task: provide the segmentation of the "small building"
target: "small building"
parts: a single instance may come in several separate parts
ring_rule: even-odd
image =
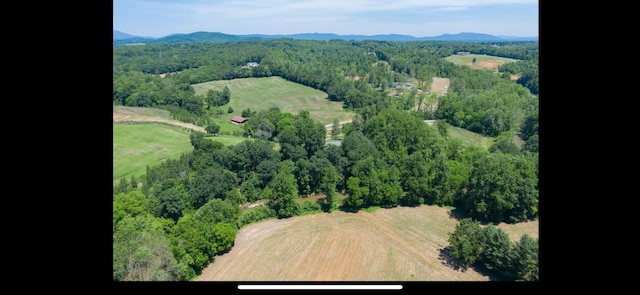
[[[436,120],[424,120],[423,122],[427,123],[428,125],[432,125],[438,121]]]
[[[469,55],[470,53],[471,52],[466,52],[460,51],[462,52],[456,52],[456,55]]]
[[[233,124],[241,124],[243,123],[248,119],[243,117],[238,116],[234,116],[230,119]]]
[[[247,68],[257,67],[259,64],[256,62],[247,62],[246,65]]]

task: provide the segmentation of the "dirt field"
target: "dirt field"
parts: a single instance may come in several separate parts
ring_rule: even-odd
[[[467,63],[467,66],[474,68],[481,68],[488,69],[492,69],[497,71],[499,66],[500,66],[500,63],[496,62],[480,61],[474,64],[472,63]]]
[[[195,281],[487,281],[495,279],[471,269],[464,271],[454,269],[441,254],[441,250],[448,245],[448,233],[454,231],[457,220],[450,216],[450,209],[433,206],[422,206],[417,208],[401,207],[390,209],[381,209],[373,213],[361,211],[357,213],[334,212],[295,217],[281,220],[270,220],[248,225],[239,231],[233,247],[230,252],[216,258]]]
[[[169,124],[203,132],[206,132],[203,127],[178,121],[170,118],[169,112],[167,111],[155,109],[134,107],[114,106],[113,109],[113,122],[155,122]]]
[[[443,95],[447,94],[448,89],[450,82],[451,81],[447,78],[442,78],[434,77],[432,78],[431,91],[432,93],[436,93],[439,95]]]

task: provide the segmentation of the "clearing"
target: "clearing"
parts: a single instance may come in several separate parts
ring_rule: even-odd
[[[327,99],[328,95],[324,92],[304,85],[288,81],[280,77],[274,76],[263,78],[241,78],[229,80],[221,80],[192,84],[196,95],[206,96],[209,89],[220,91],[227,85],[231,94],[230,103],[217,107],[224,111],[223,120],[227,121],[233,116],[241,116],[242,111],[248,108],[252,111],[266,110],[272,107],[278,107],[281,111],[296,114],[303,110],[307,110],[313,119],[324,124],[331,124],[335,120],[346,120],[354,118],[355,112],[343,110],[343,102],[334,102]],[[226,112],[229,107],[233,109],[232,113]]]
[[[216,257],[214,262],[205,268],[195,281],[488,281],[497,279],[470,268],[463,272],[448,264],[446,256],[441,254],[441,250],[448,245],[448,234],[454,231],[458,222],[447,208],[423,205],[419,207],[398,207],[391,209],[380,209],[372,213],[367,212],[349,213],[338,211],[281,219],[273,219],[247,225],[238,232],[233,248],[227,253]],[[506,227],[513,240],[519,240],[519,235],[526,231],[532,237],[538,238],[537,220],[526,224],[525,230],[519,229],[517,225]]]

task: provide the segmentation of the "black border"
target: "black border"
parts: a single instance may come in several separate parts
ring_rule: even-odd
[[[558,247],[556,242],[550,242],[554,237],[553,231],[560,228],[550,225],[559,224],[553,220],[555,199],[566,192],[551,196],[547,194],[554,186],[552,177],[548,173],[554,169],[546,164],[553,159],[553,114],[555,106],[549,102],[552,98],[554,75],[551,64],[554,50],[551,45],[553,32],[552,22],[544,21],[546,30],[540,25],[539,35],[540,57],[539,63],[540,99],[540,155],[540,221],[540,268],[540,280],[535,282],[504,282],[500,281],[480,282],[395,282],[391,281],[317,282],[275,282],[269,281],[249,282],[113,282],[112,277],[112,241],[109,234],[112,229],[112,202],[108,195],[102,197],[102,190],[111,191],[107,185],[88,185],[89,194],[81,196],[90,200],[91,208],[85,208],[93,212],[104,209],[105,216],[90,213],[86,222],[76,220],[75,222],[85,223],[92,228],[90,234],[98,236],[94,245],[87,243],[83,244],[85,253],[79,254],[72,248],[70,255],[88,255],[78,260],[83,265],[75,269],[70,278],[82,277],[90,282],[103,281],[111,286],[111,291],[149,291],[156,290],[166,292],[181,290],[199,290],[211,292],[260,293],[297,293],[304,292],[320,294],[353,293],[392,293],[421,292],[434,294],[439,291],[447,292],[466,291],[477,293],[491,290],[525,292],[539,292],[549,288],[550,281],[562,280],[558,272],[563,270],[553,267],[559,262],[553,259],[552,248]],[[85,98],[92,104],[98,102],[94,109],[100,109],[99,114],[86,119],[90,122],[105,121],[104,133],[98,131],[91,137],[108,142],[102,143],[91,141],[91,149],[92,154],[97,145],[105,146],[104,170],[97,164],[90,164],[100,156],[92,157],[83,164],[96,166],[106,174],[111,174],[108,166],[113,166],[112,157],[113,133],[111,104],[105,96],[111,96],[112,80],[109,73],[112,68],[112,54],[113,6],[101,9],[105,14],[105,19],[101,23],[106,26],[100,29],[100,37],[92,37],[98,40],[97,45],[94,40],[74,51],[72,55],[84,51],[92,52],[96,47],[106,55],[104,69],[97,69],[102,74],[96,75],[83,75],[88,64],[81,63],[73,78],[80,76],[87,81],[76,82],[88,85],[99,85],[95,80],[104,79],[105,94]],[[391,285],[399,284],[403,286],[402,290],[380,290],[376,291],[350,290],[333,290],[284,291],[280,290],[244,291],[236,289],[239,284],[274,284],[278,285],[321,284],[338,285],[342,284]],[[92,266],[87,268],[87,264],[93,265],[98,256],[98,248],[104,244],[104,267]],[[77,29],[94,22],[99,18],[94,13],[77,24]],[[539,1],[540,23],[543,23],[542,16],[550,12],[542,13],[542,7]],[[95,176],[91,175],[82,180],[95,182]],[[104,222],[104,229],[98,230],[96,225]],[[94,285],[91,289],[102,289]],[[84,239],[84,231],[80,236]],[[110,179],[104,175],[104,180]],[[107,184],[112,187],[112,181]],[[90,71],[95,71],[97,66]]]

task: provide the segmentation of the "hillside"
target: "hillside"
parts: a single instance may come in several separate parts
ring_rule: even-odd
[[[229,89],[231,94],[230,102],[220,107],[226,114],[227,107],[232,107],[234,112],[225,116],[221,122],[228,122],[231,116],[239,116],[243,110],[249,108],[253,111],[266,110],[272,107],[278,107],[281,111],[296,114],[302,110],[308,110],[312,118],[324,124],[331,124],[335,119],[342,120],[351,120],[356,113],[344,110],[341,102],[334,102],[327,100],[327,94],[319,90],[286,80],[280,77],[273,76],[266,78],[241,78],[230,80],[222,80],[206,82],[192,85],[196,94],[205,96],[209,88],[220,92],[226,85]]]
[[[453,232],[457,223],[450,210],[442,207],[424,205],[419,207],[398,207],[391,209],[380,209],[373,213],[362,211],[356,213],[334,212],[270,220],[248,225],[239,231],[233,247],[230,252],[217,257],[213,263],[206,267],[196,281],[487,281],[496,279],[472,269],[465,271],[456,270],[443,259],[441,250],[448,245],[448,233]],[[500,226],[514,241],[524,232],[538,239],[537,220],[520,225]]]

